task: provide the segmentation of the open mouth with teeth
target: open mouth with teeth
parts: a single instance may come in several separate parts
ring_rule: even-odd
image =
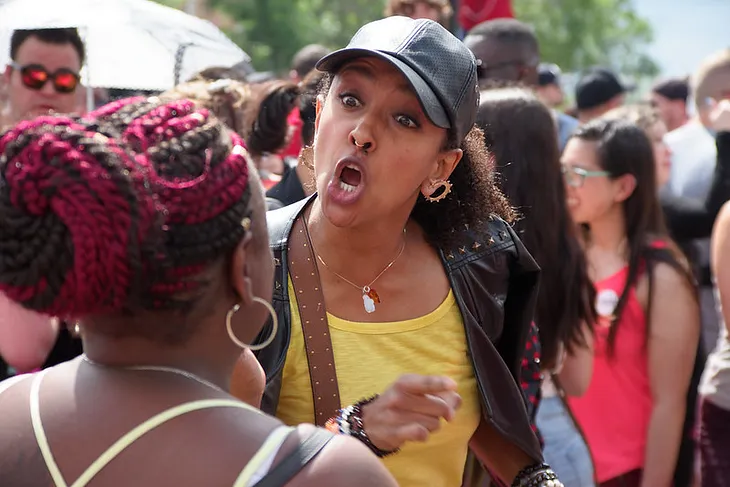
[[[363,195],[366,184],[366,175],[363,166],[355,160],[350,160],[344,159],[339,161],[333,176],[328,186],[327,192],[332,201],[338,204],[346,205],[355,203]]]
[[[346,165],[342,170],[339,176],[339,187],[343,190],[349,192],[354,192],[360,184],[362,180],[362,175],[359,169],[353,165]]]

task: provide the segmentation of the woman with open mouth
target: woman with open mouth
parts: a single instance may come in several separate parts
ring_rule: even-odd
[[[495,184],[490,159],[480,131],[474,126],[479,100],[475,58],[461,42],[435,21],[393,17],[364,25],[347,47],[321,59],[317,68],[329,74],[318,101],[315,142],[302,156],[313,165],[317,193],[300,203],[269,213],[268,222],[277,270],[273,302],[279,318],[279,332],[273,344],[258,354],[269,381],[261,406],[289,424],[312,422],[359,439],[380,457],[401,486],[460,486],[469,450],[507,485],[561,485],[550,468],[542,463],[541,447],[530,427],[523,397],[516,381],[532,320],[538,273],[536,264],[505,221],[513,218],[510,206]]]

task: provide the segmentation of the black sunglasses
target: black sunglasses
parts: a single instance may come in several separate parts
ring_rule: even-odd
[[[10,67],[19,71],[23,85],[30,89],[40,91],[50,79],[53,83],[56,92],[62,94],[69,94],[74,92],[79,84],[80,80],[79,74],[68,68],[61,68],[51,74],[44,66],[37,64],[31,64],[22,66],[12,61]]]

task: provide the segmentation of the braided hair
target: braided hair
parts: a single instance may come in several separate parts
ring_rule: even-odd
[[[136,98],[113,102],[83,118],[45,117],[19,123],[0,138],[0,291],[27,308],[50,315],[66,318],[105,313],[182,309],[192,306],[205,288],[204,270],[230,254],[246,233],[240,222],[250,215],[249,203],[251,195],[248,160],[241,138],[229,132],[205,110],[198,110],[191,101],[181,100],[163,104],[157,100]]]

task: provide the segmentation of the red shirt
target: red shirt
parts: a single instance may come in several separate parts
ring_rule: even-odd
[[[286,156],[297,158],[302,147],[302,142],[301,135],[303,123],[300,117],[300,113],[298,108],[295,108],[289,115],[286,122],[288,123],[290,132],[290,144],[279,154],[283,157],[288,157]]]
[[[465,31],[468,31],[478,24],[485,21],[500,18],[513,18],[514,16],[511,4],[511,0],[461,0],[459,5],[458,18],[460,24]]]
[[[597,480],[601,483],[643,467],[649,424],[653,406],[648,369],[648,357],[645,344],[646,322],[645,314],[633,287],[619,321],[613,356],[608,357],[607,340],[612,313],[625,286],[629,267],[625,267],[612,276],[595,283],[597,294],[596,308],[600,316],[595,332],[595,351],[593,375],[588,389],[584,396],[569,398],[569,404],[586,437],[595,465]]]

